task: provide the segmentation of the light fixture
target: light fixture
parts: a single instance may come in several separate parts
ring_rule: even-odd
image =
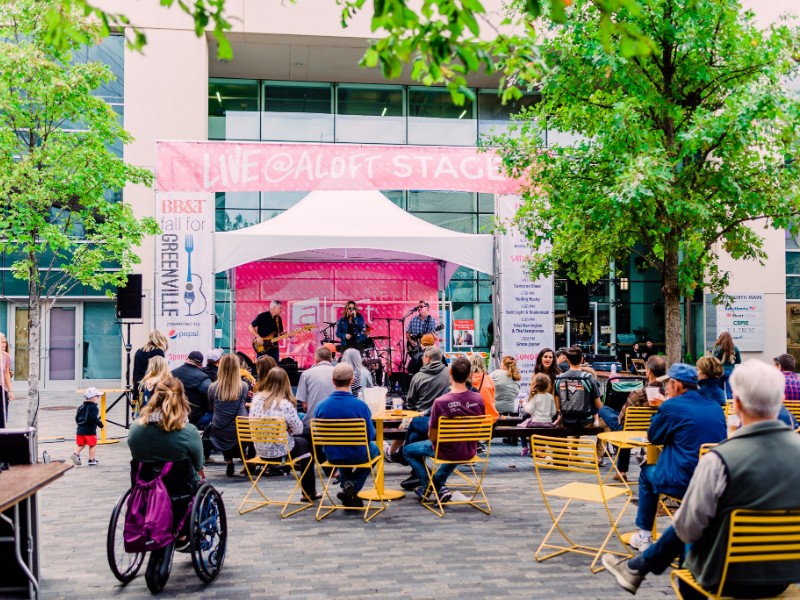
[[[629,289],[629,280],[627,277],[623,277],[619,279],[619,284],[621,292],[622,291],[628,291]]]
[[[458,118],[461,119],[467,114],[467,109],[463,110],[461,114],[460,114]]]
[[[216,97],[221,106],[222,102],[221,96],[219,91],[217,89],[216,93]]]
[[[387,109],[389,107],[384,107],[382,111],[381,116],[382,117],[386,115]]]

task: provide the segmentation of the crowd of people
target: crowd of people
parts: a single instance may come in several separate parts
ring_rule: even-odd
[[[437,470],[431,482],[424,462],[434,456],[439,419],[446,417],[488,414],[495,420],[518,416],[522,426],[543,429],[565,427],[579,436],[581,428],[620,430],[631,407],[656,407],[647,435],[649,442],[662,448],[656,464],[641,464],[638,476],[638,505],[629,546],[642,553],[630,560],[606,554],[602,562],[624,589],[634,594],[648,574],[661,573],[680,556],[705,586],[720,580],[721,539],[726,533],[726,520],[732,508],[800,508],[793,495],[797,482],[770,457],[800,458],[800,438],[792,432],[798,427],[782,400],[800,400],[800,383],[793,356],[784,353],[774,359],[774,367],[752,360],[742,363],[738,351],[723,335],[711,356],[700,357],[696,365],[676,363],[669,366],[663,356],[653,353],[646,356],[643,381],[617,401],[600,393],[596,375],[585,361],[580,347],[539,350],[526,397],[520,395],[522,375],[514,357],[504,356],[498,368],[489,374],[482,356],[458,357],[447,364],[439,347],[424,338],[419,371],[410,379],[405,407],[421,414],[405,423],[405,437],[386,448],[385,460],[410,466],[411,472],[401,485],[422,500],[463,501],[466,497],[446,485],[455,462]],[[294,395],[287,374],[269,355],[259,358],[253,385],[243,378],[241,358],[216,350],[190,353],[182,366],[168,370],[158,335],[152,335],[141,355],[151,354],[137,384],[143,409],[128,438],[135,459],[156,461],[190,458],[199,472],[210,450],[221,453],[229,476],[234,476],[233,460],[257,456],[273,459],[289,454],[303,468],[302,491],[307,502],[319,500],[313,468],[305,469],[313,459],[310,419],[364,419],[370,447],[323,447],[318,450],[332,465],[365,463],[385,451],[376,446],[371,414],[361,395],[362,388],[371,385],[369,371],[346,353],[336,364],[330,347],[317,348],[314,366],[302,372]],[[259,444],[241,454],[235,431],[236,416],[276,417],[286,421],[287,444]],[[363,508],[359,495],[370,469],[338,468],[339,499],[345,507]],[[737,572],[737,585],[749,592],[763,584],[765,571],[772,577],[768,591],[781,590],[798,572],[765,569]],[[672,525],[655,541],[652,534],[662,494],[680,502]],[[441,444],[439,457],[455,461],[468,460],[481,450],[478,444]],[[631,457],[629,448],[617,451],[615,479],[627,482]],[[705,458],[698,458],[703,444],[717,444]],[[605,448],[598,442],[597,463],[604,467]],[[735,418],[726,421],[726,405]],[[85,412],[93,415],[90,397]]]

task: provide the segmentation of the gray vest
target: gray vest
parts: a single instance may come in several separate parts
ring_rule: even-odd
[[[685,564],[701,584],[709,590],[719,584],[726,550],[731,511],[740,508],[759,510],[800,509],[800,436],[783,423],[775,420],[755,423],[741,430],[733,437],[723,442],[713,450],[721,457],[727,472],[727,487],[719,502],[717,512],[700,540],[692,545]],[[726,580],[726,588],[735,583],[757,585],[800,582],[800,561],[731,565]]]

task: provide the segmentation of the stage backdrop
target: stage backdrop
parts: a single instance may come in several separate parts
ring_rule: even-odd
[[[318,325],[315,331],[299,333],[295,338],[280,342],[280,358],[292,356],[302,369],[311,366],[315,349],[323,339],[325,322],[333,323],[342,316],[344,305],[348,300],[355,300],[366,323],[373,327],[372,336],[389,336],[391,326],[392,355],[394,362],[399,363],[404,336],[403,327],[399,320],[421,300],[429,301],[433,317],[438,315],[437,300],[439,265],[434,262],[390,263],[325,263],[265,261],[246,264],[235,269],[236,302],[236,349],[254,357],[251,341],[253,337],[247,328],[258,313],[266,311],[272,298],[284,301],[284,327],[288,332],[309,324]],[[377,340],[376,347],[382,351],[388,349],[390,340]],[[332,326],[328,333],[334,342],[335,331]]]

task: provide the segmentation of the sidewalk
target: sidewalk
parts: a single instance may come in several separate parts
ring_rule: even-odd
[[[205,587],[195,575],[188,555],[177,554],[169,582],[160,597],[173,598],[196,592],[219,598],[277,598],[310,599],[375,597],[412,599],[457,598],[616,599],[628,596],[607,573],[590,574],[589,558],[571,554],[537,564],[532,555],[550,523],[541,499],[530,457],[521,458],[518,448],[498,443],[492,446],[492,458],[484,485],[493,509],[491,517],[467,507],[452,508],[441,520],[409,497],[392,503],[386,511],[367,524],[354,515],[336,514],[317,524],[311,509],[283,521],[274,507],[239,516],[237,507],[249,484],[245,477],[226,478],[223,463],[208,465],[207,478],[225,494],[229,530],[227,559],[218,580]],[[126,429],[109,424],[107,437],[122,439],[119,443],[98,447],[98,467],[83,466],[74,468],[40,494],[42,582],[42,599],[103,598],[140,598],[149,596],[142,574],[123,588],[112,575],[106,562],[105,541],[108,521],[114,503],[129,485]],[[82,396],[71,392],[42,392],[39,420],[41,437],[65,436],[65,442],[40,443],[39,453],[46,449],[53,459],[68,459],[74,448],[74,414]],[[574,513],[569,520],[575,532],[585,523],[585,535],[598,544],[608,529],[601,507],[597,506],[583,516]],[[647,579],[636,598],[674,597],[666,576]],[[397,488],[409,469],[389,463],[386,467],[387,485]],[[21,397],[11,406],[11,426],[25,425],[25,402]],[[268,481],[266,488],[288,493],[287,481]],[[626,529],[631,529],[636,509],[631,505],[623,518]],[[125,422],[120,403],[110,415],[113,420]],[[554,484],[561,475],[552,474]]]

